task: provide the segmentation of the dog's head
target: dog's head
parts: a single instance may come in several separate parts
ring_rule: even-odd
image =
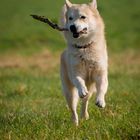
[[[96,0],[93,0],[91,3],[87,4],[73,4],[68,0],[66,0],[63,11],[63,24],[69,31],[65,33],[65,35],[67,39],[76,43],[77,42],[81,42],[79,41],[87,39],[86,40],[92,36],[93,36],[94,33],[97,32],[99,25],[101,21],[101,19],[97,9],[97,5]]]

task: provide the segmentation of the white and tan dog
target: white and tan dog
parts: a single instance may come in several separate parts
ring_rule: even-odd
[[[67,42],[67,46],[68,46],[61,56],[61,76],[63,91],[67,101],[69,107],[72,112],[72,118],[75,124],[78,125],[78,120],[77,107],[79,96],[82,100],[82,104],[81,117],[87,119],[89,118],[88,111],[87,112],[89,98],[91,97],[92,93],[96,92],[96,105],[101,108],[105,107],[105,95],[107,91],[108,83],[108,59],[107,55],[106,42],[104,34],[104,24],[102,19],[97,9],[97,4],[95,0],[88,4],[72,4],[70,1],[66,0],[66,2],[63,9],[62,20],[63,27],[67,28],[70,31],[65,31],[64,34]]]

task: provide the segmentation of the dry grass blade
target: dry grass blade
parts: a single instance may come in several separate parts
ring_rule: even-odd
[[[54,23],[47,18],[43,16],[34,15],[30,15],[35,19],[41,21],[48,24],[50,26],[54,29],[58,30],[59,31],[68,31],[68,29],[59,27],[56,23]]]

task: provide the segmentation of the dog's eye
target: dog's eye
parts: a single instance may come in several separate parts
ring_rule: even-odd
[[[82,19],[86,19],[86,17],[84,16],[79,17]]]
[[[69,17],[69,20],[73,20],[73,18],[71,17]]]

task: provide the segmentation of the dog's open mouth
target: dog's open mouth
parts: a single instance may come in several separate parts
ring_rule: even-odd
[[[87,34],[87,28],[85,28],[79,32],[73,32],[73,36],[74,38],[78,38],[83,34]]]
[[[78,33],[73,33],[73,37],[76,38],[78,38],[80,34]]]

